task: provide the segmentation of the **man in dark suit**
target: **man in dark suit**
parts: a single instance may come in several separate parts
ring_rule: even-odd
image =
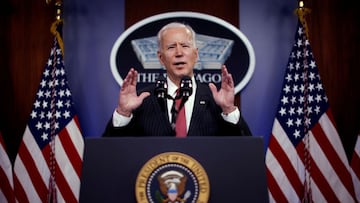
[[[183,131],[182,136],[235,136],[252,135],[245,121],[240,114],[238,107],[234,105],[234,84],[232,76],[227,70],[224,64],[221,70],[222,76],[221,88],[218,91],[215,85],[211,83],[207,85],[195,81],[193,70],[198,58],[198,49],[196,46],[195,33],[191,27],[185,24],[175,22],[165,25],[158,33],[158,57],[161,63],[166,69],[167,76],[166,81],[167,96],[162,104],[154,92],[156,88],[155,84],[137,92],[136,86],[138,73],[135,69],[131,68],[124,80],[119,96],[118,105],[115,110],[112,117],[107,126],[103,136],[175,136],[177,131],[175,127],[175,122],[171,108],[174,102],[172,98],[176,98],[176,91],[180,86],[181,81],[184,76],[188,76],[191,84],[191,91],[189,96],[183,97],[184,101],[183,106],[185,113],[184,119],[185,131]],[[175,111],[180,115],[181,107]]]

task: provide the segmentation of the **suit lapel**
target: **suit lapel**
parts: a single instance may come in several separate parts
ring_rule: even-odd
[[[199,133],[197,128],[195,127],[197,126],[201,126],[200,123],[202,121],[201,117],[204,115],[203,112],[206,111],[209,101],[210,101],[211,93],[211,91],[209,95],[209,90],[205,84],[197,83],[197,87],[196,91],[194,104],[191,121],[190,123],[188,135],[194,135]]]
[[[153,110],[154,109],[156,110],[153,112],[162,112],[154,116],[158,121],[158,123],[163,123],[162,127],[165,132],[171,132],[172,130],[171,125],[169,121],[167,110],[167,102],[165,101],[164,103],[160,103],[155,96],[152,96],[151,101]]]

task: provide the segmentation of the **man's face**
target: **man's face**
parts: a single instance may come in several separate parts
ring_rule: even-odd
[[[161,64],[165,66],[168,76],[175,84],[179,84],[182,77],[185,76],[193,77],[193,70],[198,57],[198,49],[194,47],[193,39],[189,30],[185,28],[169,28],[162,33],[161,43],[161,47],[159,48],[158,55]]]

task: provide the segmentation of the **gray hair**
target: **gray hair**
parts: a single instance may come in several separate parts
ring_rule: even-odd
[[[157,35],[158,49],[160,49],[161,45],[161,41],[162,35],[164,31],[170,28],[185,28],[190,31],[190,32],[192,39],[192,43],[195,48],[196,48],[196,34],[194,30],[193,30],[191,26],[184,23],[176,22],[172,22],[168,24],[167,24],[161,28]]]

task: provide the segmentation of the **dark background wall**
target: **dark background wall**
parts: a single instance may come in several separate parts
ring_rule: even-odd
[[[274,70],[285,68],[293,41],[296,17],[290,15],[295,7],[288,6],[298,4],[294,1],[289,5],[288,0],[268,1],[262,0],[222,1],[216,4],[211,1],[192,1],[185,6],[179,1],[150,1],[144,1],[143,7],[138,1],[121,1],[109,0],[89,2],[76,0],[64,4],[65,22],[64,26],[65,58],[65,67],[69,69],[68,75],[75,100],[79,110],[79,116],[85,136],[100,136],[101,131],[115,106],[119,87],[111,77],[108,61],[111,45],[122,31],[146,15],[154,14],[161,11],[186,10],[202,11],[222,18],[236,25],[247,34],[254,45],[257,56],[255,77],[241,94],[241,108],[254,134],[266,136],[271,132],[272,121],[277,104],[283,72]],[[18,0],[2,0],[0,4],[0,45],[0,127],[9,152],[10,158],[14,159],[31,110],[33,101],[39,84],[42,71],[49,53],[53,38],[50,32],[50,26],[54,19],[55,12],[52,6],[37,0],[22,1]],[[348,155],[352,152],[360,124],[360,96],[359,92],[360,46],[360,15],[354,1],[346,0],[308,1],[304,4],[313,11],[307,17],[310,41],[334,116],[338,130]],[[261,47],[265,43],[259,44],[264,40],[268,41],[269,33],[255,31],[255,29],[272,25],[280,26],[271,21],[274,16],[280,16],[286,22],[286,16],[292,20],[284,31],[278,29],[278,33],[291,33],[286,35],[278,35],[276,39],[286,41],[286,45],[280,44],[276,47]],[[282,46],[281,63],[271,64],[261,55],[264,48],[269,54]],[[274,92],[268,91],[263,97],[255,95],[268,88],[258,80],[263,76],[274,82]],[[255,15],[260,11],[269,18],[259,24]],[[83,56],[83,49],[93,52],[94,56]],[[88,30],[76,29],[85,23],[89,24]],[[108,35],[92,35],[93,31],[99,32],[99,30]],[[102,42],[103,38],[109,38],[107,47]],[[100,14],[113,21],[105,22],[104,18],[99,18]],[[96,56],[105,58],[104,61],[92,59]],[[86,78],[86,72],[96,73]],[[97,105],[87,103],[96,99]],[[269,76],[268,71],[272,71],[273,76]],[[268,100],[271,105],[265,105]],[[85,63],[84,58],[90,60]]]

